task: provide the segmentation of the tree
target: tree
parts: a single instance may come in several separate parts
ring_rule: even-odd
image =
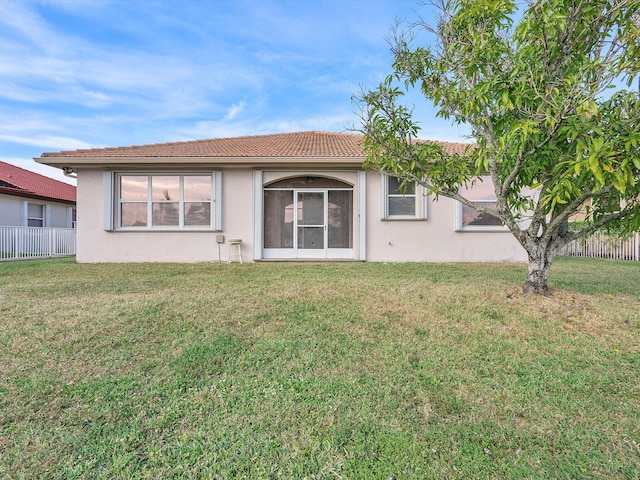
[[[442,0],[433,4],[439,16],[435,26],[421,20],[408,25],[397,23],[388,39],[394,56],[393,71],[376,89],[362,92],[356,99],[361,108],[360,117],[368,166],[398,174],[405,181],[421,184],[437,198],[442,195],[500,219],[528,253],[528,270],[524,294],[548,294],[547,278],[553,259],[568,242],[603,229],[626,233],[640,229],[640,95],[636,92],[616,87],[620,83],[629,88],[640,69],[640,0],[541,0],[518,6],[513,0]],[[439,116],[470,127],[474,141],[464,156],[445,153],[437,143],[417,140],[419,127],[412,117],[412,109],[401,103],[403,94],[418,87],[425,98],[435,104]],[[460,194],[461,187],[481,180],[482,176],[491,176],[497,200],[497,211],[471,201]],[[414,47],[417,35],[427,33],[435,40],[431,47]],[[585,221],[570,229],[570,222],[579,211],[585,214]]]

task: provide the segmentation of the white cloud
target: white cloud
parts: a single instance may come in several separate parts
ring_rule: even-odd
[[[232,54],[226,46],[196,44],[190,51],[184,52],[180,41],[161,49],[160,40],[164,37],[153,28],[158,18],[149,18],[149,23],[124,19],[114,29],[123,29],[121,24],[128,25],[129,31],[120,32],[124,37],[147,34],[146,43],[133,48],[126,44],[109,44],[97,38],[81,38],[68,31],[54,29],[31,4],[15,2],[0,2],[0,25],[5,24],[7,34],[0,41],[0,79],[3,85],[0,97],[13,101],[93,108],[113,107],[137,111],[140,116],[163,117],[188,116],[211,107],[209,98],[240,90],[260,88],[261,80],[252,67]],[[89,19],[99,25],[106,20]],[[112,8],[110,14],[115,16],[117,9]]]
[[[246,101],[241,101],[241,102],[234,104],[228,109],[227,114],[224,118],[223,121],[227,121],[232,120],[240,114],[244,109],[246,105]]]
[[[23,145],[32,146],[47,149],[52,151],[94,148],[94,146],[86,142],[72,138],[48,135],[39,135],[32,137],[25,137],[13,135],[0,134],[0,140],[13,143],[17,143]]]
[[[64,54],[64,48],[70,46],[65,42],[61,42],[61,38],[57,34],[42,17],[35,12],[31,4],[26,2],[0,2],[0,24],[5,24],[4,35],[14,34],[22,42],[28,44],[35,44],[40,49],[50,55]]]
[[[113,98],[106,94],[100,92],[96,92],[87,90],[82,90],[81,94],[84,98],[84,104],[88,106],[95,107],[105,107],[111,105],[113,102]]]
[[[353,123],[355,119],[354,115],[349,112],[338,113],[305,117],[296,119],[281,119],[265,123],[275,131],[280,132],[297,132],[310,130],[344,132]]]
[[[309,117],[285,119],[266,119],[252,118],[234,122],[216,121],[199,121],[180,130],[180,141],[253,135],[306,131],[311,130],[337,132],[346,132],[354,120],[354,115],[345,112]]]
[[[378,83],[390,69],[389,52],[383,39],[395,15],[414,6],[413,1],[374,1],[363,10],[359,1],[296,2],[266,1],[212,1],[100,2],[81,0],[39,0],[35,2],[0,2],[0,154],[26,157],[48,151],[307,130],[343,131],[358,120],[350,97],[364,84]]]

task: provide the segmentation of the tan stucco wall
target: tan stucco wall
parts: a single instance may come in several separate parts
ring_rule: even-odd
[[[525,252],[509,232],[455,232],[455,202],[442,198],[436,203],[430,197],[427,202],[427,219],[410,221],[381,220],[380,175],[375,172],[366,172],[366,261],[390,262],[417,261],[450,262],[460,261],[477,262],[526,262]],[[81,169],[78,174],[78,237],[77,258],[79,262],[192,262],[218,261],[218,246],[215,241],[217,232],[154,232],[104,231],[103,171],[97,170]],[[241,238],[244,261],[253,260],[254,219],[253,206],[253,173],[251,169],[231,169],[222,170],[222,232],[226,240],[220,249],[221,260],[226,261],[228,254],[228,239]],[[360,192],[357,187],[357,175],[356,171],[327,173],[319,170],[306,170],[295,172],[307,175],[328,175],[354,184],[354,215],[358,215],[356,204]],[[263,184],[283,176],[282,172],[264,171]],[[358,258],[358,222],[354,220],[354,258]]]
[[[143,232],[121,231],[104,231],[103,171],[82,169],[78,171],[78,229],[77,261],[82,262],[202,262],[218,260],[218,245],[215,238],[218,232],[210,231]],[[222,233],[226,236],[225,243],[220,246],[220,257],[225,262],[228,257],[228,238],[239,238],[243,240],[242,251],[243,259],[251,260],[252,208],[252,172],[248,170],[227,170],[222,176]]]
[[[437,202],[431,197],[427,197],[427,218],[423,220],[381,220],[381,176],[375,172],[367,172],[367,261],[405,262],[410,261],[442,262],[526,262],[526,253],[509,231],[455,231],[456,202],[441,196]]]
[[[222,232],[225,237],[225,243],[221,245],[222,258],[224,262],[228,257],[228,239],[241,239],[243,260],[252,260],[253,244],[253,196],[252,192],[253,180],[253,174],[251,170],[241,170],[227,169],[222,172]]]

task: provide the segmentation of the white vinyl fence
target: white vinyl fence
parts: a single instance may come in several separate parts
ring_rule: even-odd
[[[22,227],[10,226],[0,226],[0,261],[32,258],[68,256],[75,255],[76,251],[76,230],[71,228]]]
[[[580,238],[570,243],[561,251],[560,255],[596,258],[640,261],[640,233],[636,233],[631,237],[624,239],[619,238],[600,233],[584,238]]]

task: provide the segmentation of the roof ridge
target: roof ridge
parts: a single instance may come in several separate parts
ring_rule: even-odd
[[[97,158],[115,158],[119,157],[144,158],[258,158],[267,159],[324,158],[345,159],[350,158],[356,161],[365,156],[363,145],[364,135],[360,133],[312,130],[310,131],[286,132],[193,140],[113,147],[57,152],[46,152],[41,155],[41,159],[54,157]],[[418,140],[442,145],[447,151],[461,153],[468,144],[463,143],[443,142],[436,140]]]
[[[237,136],[217,137],[202,139],[187,140],[167,142],[160,142],[137,145],[120,146],[110,147],[101,147],[70,150],[65,150],[57,152],[43,152],[42,156],[70,153],[78,153],[102,151],[112,151],[128,149],[142,149],[152,147],[164,147],[201,144],[210,142],[231,141],[241,141],[245,139],[258,139],[270,137],[276,137],[295,136],[309,134],[334,135],[340,135],[356,137],[362,137],[365,135],[359,134],[353,134],[342,132],[333,132],[317,130],[311,130],[309,131],[285,132],[263,134],[245,135]]]

